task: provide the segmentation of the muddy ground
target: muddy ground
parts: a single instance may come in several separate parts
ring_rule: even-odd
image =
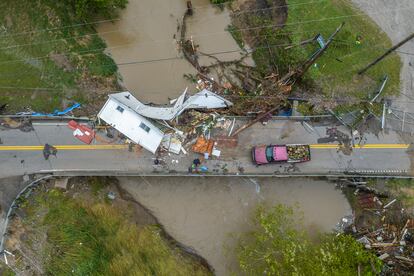
[[[34,199],[36,194],[46,192],[53,188],[62,189],[65,191],[65,195],[72,198],[88,204],[94,204],[98,202],[106,201],[112,205],[115,209],[122,210],[123,215],[127,216],[130,221],[139,226],[156,225],[160,225],[158,221],[144,206],[139,203],[126,191],[119,186],[117,180],[112,178],[88,178],[76,177],[68,180],[63,179],[43,181],[35,187],[30,195],[24,196],[26,203],[20,203],[13,213],[7,228],[7,236],[5,244],[5,249],[14,255],[7,255],[8,262],[13,271],[19,275],[41,275],[45,274],[44,267],[47,258],[44,254],[47,247],[52,245],[48,244],[47,233],[47,225],[42,224],[43,218],[48,211],[43,208],[38,209],[36,214],[31,213],[30,205],[35,204]],[[189,250],[183,245],[176,241],[166,232],[162,230],[161,235],[170,242],[171,246],[181,249],[179,254],[186,258],[189,258],[208,267],[208,263],[203,259]],[[109,198],[110,194],[114,198]]]

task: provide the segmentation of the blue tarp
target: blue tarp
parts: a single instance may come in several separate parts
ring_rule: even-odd
[[[37,113],[37,112],[29,114],[32,116],[49,116],[47,117],[60,116],[65,115],[70,112],[77,108],[80,108],[81,104],[77,103],[70,107],[69,107],[62,111],[56,110],[52,113],[47,114],[45,113]]]
[[[286,117],[292,116],[292,110],[291,108],[287,110],[279,110],[278,115],[279,116],[288,116]]]

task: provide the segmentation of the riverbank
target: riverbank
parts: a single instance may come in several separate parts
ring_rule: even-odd
[[[45,274],[57,275],[70,271],[78,275],[94,274],[105,275],[123,275],[132,273],[166,275],[211,275],[208,265],[199,257],[187,251],[168,236],[158,224],[157,219],[138,203],[133,200],[125,191],[118,189],[116,180],[109,178],[73,178],[69,179],[55,179],[41,182],[18,200],[18,207],[13,212],[8,228],[5,249],[12,254],[7,256],[9,265],[18,275]]]
[[[93,114],[105,101],[107,92],[120,89],[117,80],[117,67],[114,61],[105,53],[106,45],[96,32],[94,27],[95,22],[104,20],[101,14],[95,14],[96,17],[88,16],[87,20],[78,17],[77,10],[66,1],[34,1],[26,0],[18,1],[6,0],[0,2],[0,18],[2,18],[0,32],[1,39],[0,46],[0,106],[7,105],[1,112],[12,113],[25,111],[50,112],[66,108],[75,102],[83,103],[82,114]]]

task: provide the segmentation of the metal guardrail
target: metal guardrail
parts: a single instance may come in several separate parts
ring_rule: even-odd
[[[302,177],[362,177],[385,178],[414,178],[414,175],[405,170],[400,170],[390,169],[388,170],[332,170],[325,172],[312,173],[302,172],[290,172],[268,173],[205,173],[193,174],[186,172],[177,172],[173,171],[159,172],[152,172],[144,173],[136,171],[129,171],[113,170],[109,171],[87,170],[41,170],[35,174],[44,174],[56,176],[126,176],[149,177],[270,177],[279,178]]]
[[[39,178],[29,183],[26,187],[21,190],[12,202],[7,212],[5,220],[4,225],[3,231],[1,235],[0,248],[0,254],[4,253],[4,245],[6,233],[10,215],[15,207],[16,201],[18,199],[29,189],[41,181],[47,179],[51,178],[54,176],[49,174]]]
[[[5,118],[29,118],[32,120],[58,120],[56,121],[63,120],[81,120],[85,121],[85,120],[89,121],[92,119],[88,117],[84,117],[66,116],[40,116],[22,115],[0,115],[0,119]]]

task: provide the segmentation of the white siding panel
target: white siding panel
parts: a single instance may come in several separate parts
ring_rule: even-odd
[[[131,140],[153,153],[155,153],[161,142],[163,135],[161,131],[150,122],[126,106],[110,98],[99,113],[99,118],[103,120],[126,136]],[[142,122],[150,128],[150,132],[147,132],[139,126]],[[120,106],[125,109],[122,113],[116,109]]]

